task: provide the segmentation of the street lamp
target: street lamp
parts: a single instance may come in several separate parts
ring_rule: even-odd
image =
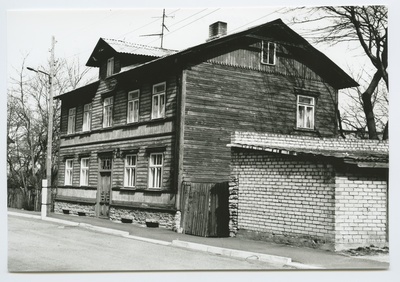
[[[49,193],[48,188],[51,188],[52,172],[52,150],[53,116],[53,89],[54,67],[54,51],[55,39],[53,35],[52,40],[52,45],[50,63],[50,73],[45,72],[40,70],[27,67],[28,70],[47,75],[49,80],[50,87],[48,101],[48,136],[47,145],[46,168],[46,179],[42,181],[42,196],[41,215],[42,219],[46,217],[51,210],[51,190]]]
[[[50,211],[51,207],[51,193],[49,193],[48,188],[51,188],[52,170],[52,144],[53,122],[53,83],[52,66],[51,69],[51,75],[46,72],[28,67],[26,68],[29,70],[38,73],[44,74],[48,77],[50,86],[48,101],[48,138],[47,143],[46,166],[46,177],[45,181],[42,181],[42,193],[41,216],[42,218],[46,217]]]

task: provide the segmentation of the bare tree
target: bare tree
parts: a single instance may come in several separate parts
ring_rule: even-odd
[[[49,106],[48,96],[50,84],[48,76],[42,74],[28,72],[26,68],[26,56],[20,67],[15,70],[15,74],[10,79],[11,85],[8,90],[7,136],[14,142],[7,145],[8,187],[21,188],[24,199],[23,207],[37,210],[41,207],[38,202],[33,207],[30,201],[33,191],[40,191],[41,187],[41,180],[45,178],[46,174],[46,168],[47,136],[49,120],[48,110]],[[54,66],[55,72],[54,94],[58,95],[67,91],[74,89],[84,82],[88,69],[80,70],[78,62],[68,62],[64,60],[58,60]],[[53,176],[52,183],[53,185],[58,171],[57,166],[59,135],[60,113],[60,104],[58,100],[51,101],[53,108],[53,126],[52,174]],[[49,73],[49,64],[46,67],[38,66],[41,71]]]
[[[369,81],[361,84],[361,103],[370,140],[371,139],[378,139],[376,123],[376,118],[374,110],[374,94],[380,82],[383,81],[388,92],[389,86],[389,81],[387,69],[388,63],[388,45],[387,41],[388,35],[387,15],[388,11],[386,6],[343,6],[339,7],[326,6],[322,7],[305,8],[308,14],[305,20],[293,20],[297,23],[307,23],[324,21],[324,26],[313,29],[313,32],[316,36],[315,41],[333,44],[341,42],[358,42],[363,50],[363,54],[368,58],[373,67],[373,73],[371,73]],[[385,127],[383,140],[388,138],[388,122],[386,122]]]

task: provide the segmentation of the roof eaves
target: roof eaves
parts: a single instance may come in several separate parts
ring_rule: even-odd
[[[100,80],[97,80],[93,82],[72,90],[53,97],[53,99],[57,99],[64,98],[67,96],[73,95],[73,94],[81,92],[87,92],[89,93],[94,90],[95,92],[97,89],[98,85],[100,82]]]
[[[247,149],[267,152],[286,155],[299,156],[311,156],[329,158],[333,158],[342,160],[346,163],[359,165],[357,166],[362,167],[375,167],[388,168],[388,157],[387,153],[383,152],[379,154],[372,154],[368,152],[362,152],[364,151],[349,153],[341,151],[325,150],[320,150],[318,151],[298,148],[294,148],[286,149],[281,147],[273,146],[268,146],[249,144],[236,143],[232,143],[227,145],[227,147],[236,148]]]

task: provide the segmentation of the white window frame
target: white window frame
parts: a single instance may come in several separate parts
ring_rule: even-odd
[[[296,124],[297,122],[297,128],[302,129],[308,129],[313,130],[315,125],[315,97],[302,95],[297,95],[297,119]],[[310,99],[309,103],[303,102],[305,101],[300,101],[301,98]],[[301,116],[302,111],[303,112],[303,116]],[[302,108],[303,110],[300,109]]]
[[[108,59],[107,62],[106,77],[110,76],[114,74],[114,57],[112,57]]]
[[[166,95],[166,82],[164,82],[153,85],[152,104],[152,119],[156,119],[163,118],[165,117],[165,113]],[[161,92],[158,88],[163,85],[163,89]]]
[[[107,128],[112,126],[113,120],[113,97],[108,97],[103,99],[103,128]]]
[[[71,186],[73,181],[73,159],[66,159],[65,162],[65,179],[64,183],[67,187],[67,185]]]
[[[155,189],[160,189],[162,188],[163,176],[163,172],[164,154],[162,153],[151,153],[149,157],[149,163],[148,184],[148,188]],[[158,160],[161,160],[161,163],[157,163]]]
[[[81,158],[80,176],[80,186],[88,186],[89,182],[89,170],[90,158],[88,157],[84,157],[86,158]]]
[[[68,112],[68,119],[67,134],[71,134],[75,133],[76,114],[76,108],[70,108]]]
[[[92,104],[90,103],[84,105],[83,116],[83,120],[82,131],[90,131],[91,127],[91,122],[92,108]]]
[[[130,154],[125,156],[125,160],[124,177],[124,187],[130,188],[134,188],[136,187],[137,173],[137,155],[135,154]],[[134,160],[134,163],[129,163],[129,159]]]
[[[275,65],[276,63],[276,43],[262,40],[261,55],[261,63],[269,65]],[[267,53],[267,54],[266,61],[264,57],[266,51]],[[267,44],[267,46],[264,45]],[[274,46],[273,47],[273,48],[270,47]]]
[[[127,123],[131,123],[138,122],[139,120],[139,103],[140,91],[138,90],[133,90],[135,91],[130,91],[128,94],[127,114]]]

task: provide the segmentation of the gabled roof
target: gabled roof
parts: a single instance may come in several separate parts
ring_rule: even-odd
[[[177,52],[176,50],[172,50],[168,49],[160,48],[144,45],[132,43],[120,40],[100,38],[93,51],[86,65],[91,66],[98,67],[98,58],[99,54],[103,52],[107,49],[108,52],[114,52],[120,54],[138,55],[139,56],[149,57],[150,60],[161,57],[173,54]]]
[[[264,39],[274,41],[280,44],[283,44],[309,67],[334,87],[340,89],[359,86],[357,82],[353,79],[324,54],[316,49],[301,36],[286,25],[281,19],[278,19],[267,23],[253,27],[243,31],[223,36],[189,48],[179,51],[141,45],[118,40],[100,38],[86,65],[89,66],[99,67],[99,59],[103,53],[111,52],[130,55],[146,59],[138,61],[138,64],[125,67],[118,73],[111,76],[114,77],[119,77],[147,70],[152,70],[157,65],[174,63],[190,63],[190,60],[197,59],[202,55],[206,55],[218,48],[225,48],[244,39],[248,39],[259,40]]]
[[[356,164],[360,167],[370,167],[387,168],[389,159],[389,148],[387,142],[372,140],[346,139],[332,138],[320,138],[304,136],[296,136],[275,134],[263,133],[239,132],[235,132],[228,147],[255,150],[287,155],[300,156],[309,156],[331,158],[339,159],[346,163]]]
[[[183,61],[190,59],[197,58],[203,54],[207,54],[219,47],[223,47],[241,40],[247,38],[259,40],[264,38],[284,45],[299,59],[303,60],[303,62],[334,87],[340,89],[359,86],[360,85],[324,54],[316,49],[301,36],[286,25],[280,18],[273,21],[247,29],[243,31],[223,36],[218,38],[183,50],[167,56],[162,57],[138,66],[130,71],[139,70],[141,66],[166,62],[167,60],[174,61],[178,60]]]

